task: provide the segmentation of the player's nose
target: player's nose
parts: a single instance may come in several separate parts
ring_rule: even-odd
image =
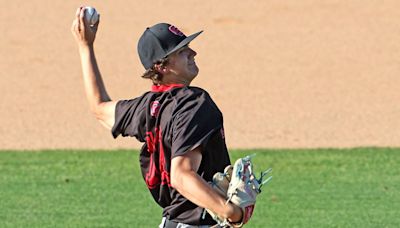
[[[197,55],[197,52],[190,48],[189,49],[189,55],[193,57]]]

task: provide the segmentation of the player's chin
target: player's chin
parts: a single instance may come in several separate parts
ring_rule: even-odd
[[[198,68],[196,71],[192,72],[192,77],[194,78],[198,75],[199,71]]]
[[[190,66],[190,71],[191,73],[194,77],[198,75],[199,71],[199,69],[196,64],[194,64]]]

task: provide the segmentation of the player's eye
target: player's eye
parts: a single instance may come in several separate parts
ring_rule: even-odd
[[[189,49],[189,45],[188,44],[184,46],[177,52],[180,53],[181,53]]]

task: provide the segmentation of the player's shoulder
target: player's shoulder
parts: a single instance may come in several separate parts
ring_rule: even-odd
[[[175,94],[173,96],[176,103],[187,103],[185,102],[193,103],[206,104],[215,105],[209,93],[205,90],[199,87],[190,86],[186,86],[176,90]]]
[[[178,90],[176,95],[180,97],[199,97],[203,96],[210,97],[209,93],[205,90],[199,87],[190,86],[187,86],[183,87]]]
[[[177,109],[178,108],[185,106],[189,107],[201,107],[205,108],[207,107],[211,107],[214,109],[218,110],[217,106],[207,91],[199,87],[190,86],[186,86],[181,88],[177,90],[175,95],[174,98]]]

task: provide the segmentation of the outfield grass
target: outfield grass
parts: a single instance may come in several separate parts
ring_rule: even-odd
[[[137,152],[123,150],[119,151],[6,151],[0,152],[0,227],[158,227],[161,215],[161,211],[150,196],[140,175]],[[372,148],[342,150],[331,149],[309,150],[256,150],[255,170],[261,171],[264,167],[273,167],[273,179],[258,198],[254,216],[247,227],[400,227],[400,149]],[[253,153],[255,151],[231,151],[232,160],[241,156]]]

